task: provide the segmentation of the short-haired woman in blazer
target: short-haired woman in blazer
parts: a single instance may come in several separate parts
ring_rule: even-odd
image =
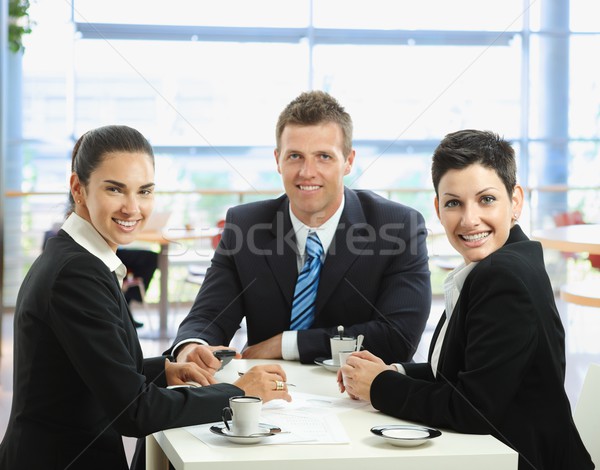
[[[466,433],[491,434],[519,452],[519,470],[586,470],[595,468],[575,427],[564,385],[565,368],[564,331],[555,303],[553,291],[546,272],[540,243],[529,240],[517,224],[523,205],[523,190],[516,182],[516,166],[514,152],[510,144],[492,132],[464,130],[447,135],[435,150],[432,167],[436,212],[450,242],[463,257],[464,263],[449,274],[444,286],[446,308],[434,333],[427,363],[410,363],[387,365],[366,350],[355,354],[342,369],[345,385],[339,385],[353,396],[370,401],[374,407],[389,415]]]
[[[7,431],[0,447],[0,469],[128,469],[122,436],[142,437],[159,430],[219,420],[230,396],[246,394],[261,396],[264,401],[276,398],[291,400],[285,385],[282,390],[273,390],[276,380],[285,383],[285,372],[277,365],[254,367],[234,384],[217,384],[212,376],[193,363],[177,364],[164,357],[145,359],[121,289],[125,268],[115,253],[117,247],[133,241],[152,212],[154,193],[154,156],[150,144],[137,130],[124,126],[107,126],[88,131],[74,146],[70,184],[71,213],[56,237],[49,240],[46,248],[27,273],[18,295],[14,319],[14,380],[12,408]],[[170,389],[165,386],[184,384],[190,380],[206,386]],[[214,358],[213,369],[219,369],[220,362]]]

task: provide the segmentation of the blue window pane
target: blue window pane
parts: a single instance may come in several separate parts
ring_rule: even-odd
[[[314,22],[316,27],[331,28],[356,28],[363,29],[454,30],[513,31],[521,29],[524,8],[522,0],[509,0],[492,2],[477,0],[422,0],[418,1],[408,0],[372,0],[368,2],[361,0],[315,0],[314,5]]]
[[[222,0],[218,1],[202,0],[178,0],[174,1],[154,0],[74,0],[74,14],[76,22],[93,23],[196,25],[213,26],[238,26],[305,27],[308,23],[308,0],[286,0],[285,4],[276,0]]]
[[[599,32],[599,25],[598,20],[600,16],[600,3],[596,0],[570,0],[570,27],[572,31],[578,31]]]
[[[600,34],[592,36],[575,36],[571,38],[570,43],[569,106],[569,134],[574,138],[600,138],[600,70],[595,59],[600,52]]]
[[[492,129],[507,136],[518,136],[520,132],[520,41],[515,39],[509,46],[490,47],[478,46],[448,46],[444,47],[422,46],[317,46],[314,54],[315,86],[330,92],[342,102],[352,114],[355,124],[355,138],[360,139],[438,139],[451,131],[466,127]]]
[[[77,133],[108,122],[123,122],[137,128],[150,137],[155,145],[266,145],[274,143],[274,127],[278,114],[286,103],[307,87],[307,55],[305,46],[299,44],[132,41],[80,41],[76,47],[75,60],[77,64],[75,85],[76,127]]]

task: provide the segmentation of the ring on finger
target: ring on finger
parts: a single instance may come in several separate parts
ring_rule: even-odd
[[[284,382],[280,381],[275,381],[276,386],[275,390],[277,391],[281,391],[284,390]]]

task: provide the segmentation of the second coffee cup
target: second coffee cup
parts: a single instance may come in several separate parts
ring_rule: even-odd
[[[340,338],[340,336],[334,336],[330,338],[331,351],[332,355],[332,362],[334,366],[339,366],[339,353],[345,351],[351,351],[355,350],[356,346],[356,338],[344,336]]]

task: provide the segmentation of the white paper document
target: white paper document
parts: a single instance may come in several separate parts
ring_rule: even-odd
[[[289,403],[282,400],[273,401],[264,405],[261,415],[261,423],[280,428],[282,432],[262,439],[257,445],[306,444],[349,444],[349,439],[343,426],[337,416],[337,412],[367,406],[366,402],[355,401],[348,398],[332,398],[323,396],[299,393],[293,393],[293,402]],[[222,422],[189,427],[185,429],[208,446],[236,446],[240,445],[231,442],[225,436],[212,433],[209,428],[214,425],[222,426]]]
[[[327,396],[310,394],[291,391],[292,402],[288,403],[283,400],[274,400],[263,405],[263,413],[272,410],[300,410],[308,412],[321,414],[325,412],[330,413],[337,413],[365,407],[371,407],[370,403],[364,401],[351,399],[346,395],[336,398]]]
[[[283,431],[290,434],[281,434],[273,437],[280,438],[276,440],[274,438],[273,443],[281,443],[342,444],[349,443],[349,439],[341,423],[336,415],[331,413],[325,414],[319,414],[312,412],[296,410],[265,410],[262,415],[262,419],[267,423],[279,427]],[[270,443],[266,439],[264,443]]]

